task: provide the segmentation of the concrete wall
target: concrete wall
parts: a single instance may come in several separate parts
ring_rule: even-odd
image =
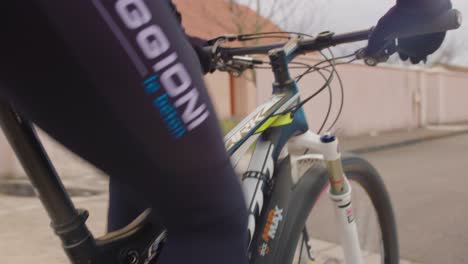
[[[424,106],[426,114],[424,118],[425,123],[430,124],[446,123],[464,121],[468,120],[468,74],[464,74],[448,72],[426,72],[421,75],[421,86],[424,92],[423,97],[423,101],[427,102]]]
[[[218,73],[214,74],[208,74],[205,79],[206,84],[214,106],[218,115],[218,118],[223,119],[227,118],[231,116],[231,106],[230,83],[230,76],[226,73]]]
[[[361,64],[339,65],[339,72],[344,84],[345,99],[343,112],[335,128],[339,130],[341,134],[348,136],[385,131],[414,128],[432,124],[438,124],[468,121],[468,72],[449,72],[442,69],[436,70],[427,70],[416,67],[381,66],[373,68]],[[253,110],[259,104],[267,100],[271,93],[272,74],[270,70],[257,70],[255,74],[249,73],[245,77],[237,78],[230,77],[227,73],[218,72],[206,75],[205,80],[215,108],[220,119],[245,116]],[[329,92],[324,92],[304,106],[312,129],[318,129],[321,125],[327,111],[329,103]],[[311,74],[302,79],[299,85],[302,98],[305,98],[320,88],[324,81],[319,74]],[[335,78],[332,87],[333,94],[332,117],[337,114],[341,97],[338,83]],[[310,57],[303,60],[309,63],[318,62],[314,58]],[[300,74],[301,70],[292,70],[292,76]]]
[[[18,174],[18,170],[19,166],[17,166],[16,158],[5,137],[3,133],[0,133],[0,179],[7,179],[16,177]]]
[[[343,80],[345,97],[343,112],[335,128],[343,135],[349,136],[393,130],[414,128],[432,124],[438,124],[468,121],[468,73],[454,72],[449,72],[442,70],[425,70],[418,68],[406,68],[387,66],[373,68],[358,64],[339,66],[339,72]],[[306,114],[313,130],[319,128],[327,111],[329,100],[329,92],[324,92],[305,105]],[[258,103],[266,100],[271,92],[272,75],[269,70],[259,70],[257,75]],[[315,74],[305,77],[299,84],[302,99],[319,89],[324,82],[320,75]],[[332,85],[333,101],[331,116],[334,117],[338,113],[340,97],[338,82],[334,81]],[[293,77],[301,71],[293,71]]]
[[[218,72],[212,74],[205,75],[205,81],[214,106],[218,115],[218,118],[223,119],[229,118],[233,116],[240,117],[248,115],[257,105],[257,98],[254,75],[253,72],[246,72],[243,77],[235,78],[226,73]]]
[[[102,176],[104,173],[92,166],[87,162],[69,151],[60,144],[51,138],[44,132],[39,129],[37,131],[43,145],[46,150],[51,161],[62,180],[66,183],[72,178],[75,185],[88,180],[95,180],[97,175]],[[0,180],[7,180],[12,179],[25,178],[26,175],[5,137],[3,133],[0,133]]]

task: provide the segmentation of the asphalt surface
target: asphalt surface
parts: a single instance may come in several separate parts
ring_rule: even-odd
[[[362,155],[373,163],[384,178],[392,198],[398,222],[401,256],[406,259],[423,263],[450,263],[454,264],[468,263],[468,208],[467,204],[468,198],[468,134],[456,136],[417,144]]]
[[[380,135],[370,138],[366,137],[343,140],[344,149],[372,149],[372,146],[391,146],[369,152],[364,150],[362,155],[374,164],[384,178],[392,198],[398,221],[401,253],[402,258],[415,263],[456,263],[468,263],[468,225],[466,220],[468,213],[466,204],[468,193],[465,189],[468,184],[468,134],[462,134],[432,138],[428,140],[413,142],[418,136],[436,133],[424,131],[411,131],[398,134]],[[48,263],[52,264],[67,263],[66,258],[60,247],[60,243],[51,230],[47,217],[38,200],[33,198],[23,198],[0,195],[0,263],[13,264]],[[95,235],[104,234],[107,204],[107,195],[95,196],[73,198],[79,206],[90,210],[91,214],[88,224]],[[65,184],[70,187],[79,186],[83,188],[96,188],[96,180],[101,181],[100,188],[104,194],[106,185],[101,176],[92,177],[89,168],[71,167],[69,160],[63,171],[77,172],[66,179]],[[398,144],[404,141],[412,144]],[[88,177],[80,177],[80,173]]]

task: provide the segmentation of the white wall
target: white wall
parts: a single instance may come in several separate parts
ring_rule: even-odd
[[[446,123],[464,121],[468,120],[468,74],[463,74],[447,72],[428,72],[423,75],[423,78],[426,85],[427,95],[429,100],[432,104],[427,103],[426,107],[428,123]]]
[[[3,133],[0,133],[0,178],[8,178],[13,177],[17,175],[17,170],[16,169],[17,167],[15,162],[16,158],[5,137]]]
[[[231,113],[231,107],[229,79],[229,75],[225,73],[216,73],[214,74],[210,74],[206,75],[205,79],[205,83],[207,86],[208,91],[212,99],[213,105],[215,108],[219,119],[224,119],[229,117]]]
[[[424,70],[417,68],[404,68],[389,66],[378,67],[374,68],[359,64],[339,66],[339,72],[344,83],[345,101],[343,112],[336,128],[342,135],[351,136],[381,131],[416,128],[424,125],[468,121],[468,73],[447,72],[443,70]],[[326,113],[329,102],[328,92],[324,92],[305,105],[305,109],[311,128],[316,130],[320,125]],[[259,70],[257,78],[258,95],[257,99],[259,103],[265,100],[271,93],[272,74],[267,70]],[[319,75],[315,74],[303,79],[299,84],[301,96],[305,98],[320,88],[324,81]],[[336,81],[332,84],[333,94],[333,103],[332,118],[337,114],[340,97],[338,82]],[[297,75],[300,71],[293,71],[293,76]]]
[[[373,68],[358,64],[339,66],[339,71],[345,85],[345,103],[342,115],[336,127],[341,135],[351,136],[384,131],[413,128],[434,124],[468,121],[468,73],[454,72],[448,72],[441,70],[427,70],[390,67],[388,66]],[[236,106],[238,113],[248,113],[254,106],[266,100],[271,94],[272,75],[270,70],[258,70],[256,78],[257,82],[257,88],[248,86],[244,87],[235,87],[243,81],[234,82],[236,100]],[[67,153],[64,149],[41,133],[47,149],[59,172],[66,177],[96,173],[95,169],[73,155]],[[223,72],[207,76],[206,81],[214,105],[220,118],[228,118],[231,112],[230,81],[229,76]],[[0,133],[0,178],[17,175],[24,175],[14,155],[2,133]],[[305,106],[306,114],[312,129],[317,130],[323,120],[329,101],[328,93],[324,92]],[[304,78],[299,84],[302,98],[305,98],[321,87],[323,80],[318,74]],[[332,116],[334,117],[338,110],[340,97],[337,82],[333,82],[333,105]]]

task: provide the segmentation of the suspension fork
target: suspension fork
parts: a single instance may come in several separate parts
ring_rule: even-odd
[[[362,264],[363,262],[360,246],[356,223],[354,217],[351,201],[351,196],[352,190],[343,170],[342,161],[337,138],[331,134],[320,136],[309,131],[294,138],[289,141],[289,148],[293,150],[302,149],[305,147],[311,150],[317,151],[318,153],[322,154],[328,170],[329,184],[328,195],[334,204],[339,232],[345,259],[345,263],[350,264]]]

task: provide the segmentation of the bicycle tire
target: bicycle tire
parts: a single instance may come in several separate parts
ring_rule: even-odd
[[[382,246],[384,255],[383,264],[399,264],[399,248],[396,221],[389,195],[382,179],[374,167],[367,161],[355,155],[345,154],[342,158],[343,166],[345,173],[350,181],[356,181],[365,190],[373,205],[377,216],[381,233]],[[288,213],[285,218],[285,226],[280,238],[281,243],[278,247],[280,250],[276,258],[278,264],[292,263],[297,246],[307,219],[320,195],[327,186],[328,181],[327,174],[327,170],[321,165],[315,165],[307,171],[304,174],[294,186],[292,190]]]

